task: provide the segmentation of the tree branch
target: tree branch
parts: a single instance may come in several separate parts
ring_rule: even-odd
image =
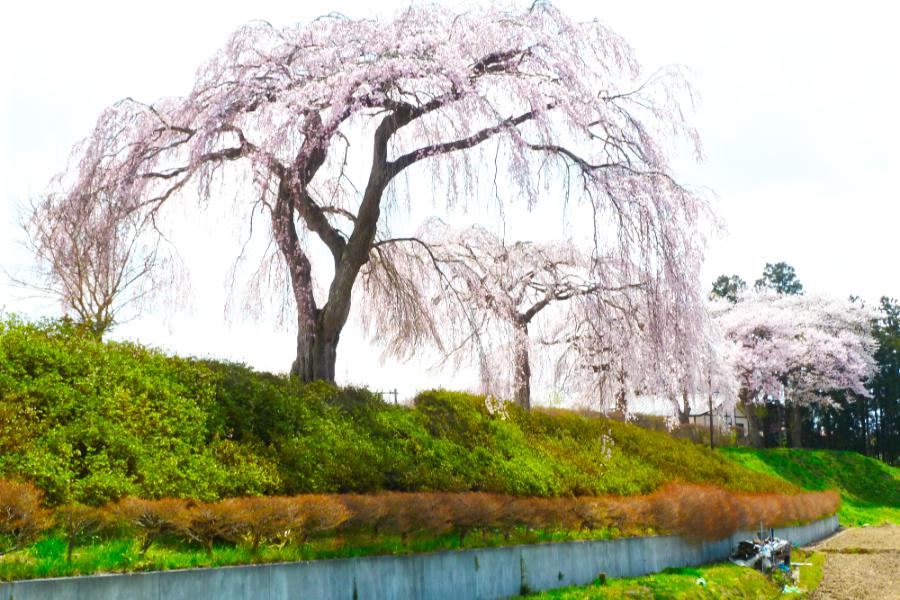
[[[471,148],[501,132],[514,128],[523,123],[532,120],[541,113],[552,109],[555,105],[549,104],[543,108],[529,111],[515,117],[508,118],[494,126],[482,130],[468,137],[453,141],[423,147],[403,155],[387,164],[388,179],[392,178],[406,168],[422,159],[455,151]]]

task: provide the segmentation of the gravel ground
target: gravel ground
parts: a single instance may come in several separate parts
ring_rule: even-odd
[[[813,600],[900,600],[900,526],[894,525],[848,529],[817,545],[816,549],[826,553],[823,581],[812,596]]]

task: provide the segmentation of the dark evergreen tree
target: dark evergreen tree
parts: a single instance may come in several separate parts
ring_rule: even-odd
[[[784,262],[773,263],[766,263],[761,279],[756,280],[754,287],[758,290],[769,289],[773,290],[779,294],[788,295],[797,295],[803,293],[803,287],[796,275],[795,269],[791,266]]]
[[[725,299],[732,303],[737,302],[741,293],[745,291],[747,287],[746,282],[737,275],[728,276],[723,274],[718,277],[713,283],[712,289],[710,295],[712,299],[716,297]]]
[[[900,464],[900,304],[894,298],[881,297],[881,316],[876,322],[873,332],[878,343],[878,348],[875,355],[877,363],[877,371],[872,383],[872,425],[874,450],[878,457],[891,464]]]

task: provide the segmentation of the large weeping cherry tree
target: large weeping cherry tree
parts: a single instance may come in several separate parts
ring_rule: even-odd
[[[84,190],[99,189],[120,204],[121,212],[153,219],[170,203],[198,196],[205,210],[224,209],[224,181],[239,180],[239,190],[268,216],[270,234],[289,279],[299,332],[293,372],[305,380],[334,380],[337,345],[351,309],[351,293],[360,274],[383,268],[388,246],[409,242],[394,236],[389,207],[402,208],[428,199],[397,182],[398,176],[426,182],[447,205],[477,196],[480,178],[491,177],[503,183],[502,202],[522,201],[530,207],[543,200],[581,210],[593,224],[594,244],[635,270],[634,277],[665,271],[677,281],[682,294],[696,286],[695,267],[698,258],[694,223],[707,211],[704,202],[672,180],[665,151],[676,137],[697,146],[694,132],[684,121],[677,96],[690,92],[676,72],[664,71],[644,79],[628,45],[599,22],[577,23],[549,4],[539,2],[523,12],[486,9],[458,14],[438,5],[413,6],[390,20],[356,20],[333,15],[287,29],[256,21],[243,27],[198,71],[194,89],[186,96],[147,104],[126,98],[105,111],[89,137],[76,149],[75,167],[63,176],[71,205],[94,201]],[[331,265],[314,269],[315,244],[324,249]],[[364,151],[366,165],[360,177],[347,157]]]

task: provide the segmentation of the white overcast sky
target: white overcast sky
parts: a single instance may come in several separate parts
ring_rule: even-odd
[[[701,164],[677,161],[681,181],[711,189],[728,231],[709,245],[703,286],[720,273],[736,273],[752,283],[766,262],[785,261],[793,265],[808,291],[842,296],[856,294],[875,301],[881,295],[900,297],[896,236],[900,219],[896,176],[900,171],[900,42],[892,3],[870,1],[842,2],[793,2],[633,1],[555,2],[561,8],[580,19],[598,18],[629,40],[647,71],[673,63],[688,67],[701,98],[695,116],[707,157]],[[17,211],[28,198],[44,189],[49,178],[64,167],[71,146],[88,133],[102,108],[127,95],[149,102],[163,96],[184,95],[191,89],[195,69],[242,23],[257,18],[282,26],[335,11],[351,16],[389,15],[409,2],[314,1],[300,2],[251,1],[53,2],[6,2],[0,11],[0,266],[12,271],[27,264],[18,243]],[[196,273],[201,290],[188,308],[155,312],[122,325],[114,334],[180,353],[230,358],[264,369],[285,371],[292,359],[295,334],[291,326],[223,319],[222,272]],[[399,388],[405,396],[417,389],[439,385],[470,386],[465,377],[425,373],[420,365],[378,365],[377,352],[367,347],[354,330],[348,330],[339,347],[338,379],[379,389]],[[59,313],[53,303],[28,300],[4,281],[0,283],[0,309],[34,317]],[[193,265],[214,264],[217,248],[193,247]]]

